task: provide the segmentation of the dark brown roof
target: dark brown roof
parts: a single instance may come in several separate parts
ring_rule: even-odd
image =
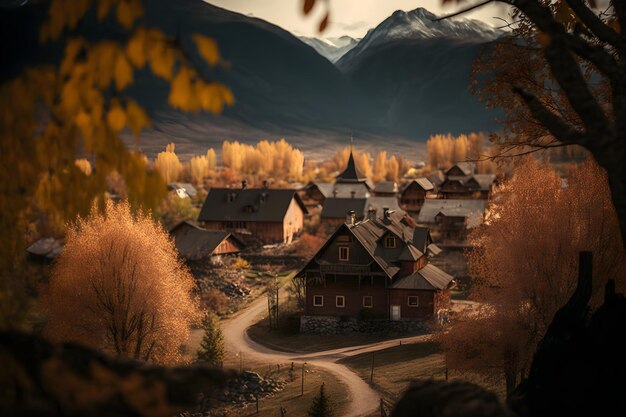
[[[435,266],[431,264],[426,264],[425,266],[412,274],[408,276],[401,278],[392,284],[392,288],[403,289],[439,290],[447,288],[450,283],[453,279],[453,277]]]
[[[362,218],[366,210],[367,198],[326,198],[324,201],[321,214],[321,218],[345,218],[350,211],[354,211],[359,219]]]
[[[360,173],[357,168],[354,160],[352,152],[350,152],[349,160],[346,167],[344,171],[339,174],[336,178],[336,183],[355,182],[364,182],[368,179]]]
[[[458,162],[446,171],[446,176],[453,175],[459,175],[458,172],[460,171],[462,176],[463,175],[469,176],[475,174],[476,165],[472,162]]]
[[[416,227],[414,222],[403,210],[390,211],[387,218],[370,218],[354,224],[345,223],[337,229],[318,252],[322,253],[338,234],[350,232],[386,275],[390,279],[394,279],[400,270],[399,261],[416,261],[425,255],[420,248],[426,245],[430,236],[427,229],[420,227]],[[419,274],[413,273],[407,277],[400,278],[397,282],[405,282],[400,285],[410,285],[419,289],[437,290],[445,288],[452,277],[432,265],[427,264],[418,271],[423,271]],[[402,242],[403,248],[397,258],[391,259],[389,251],[384,247],[383,237],[391,233]],[[317,255],[296,275],[299,275],[316,262]],[[420,280],[425,282],[418,283]]]
[[[219,244],[228,239],[232,240],[233,243],[240,248],[244,245],[229,232],[218,230],[210,230],[202,228],[195,224],[187,221],[183,221],[170,230],[170,234],[173,238],[177,249],[181,257],[190,260],[199,260],[212,255],[219,245]]]
[[[197,221],[235,221],[258,222],[282,222],[293,198],[306,215],[307,210],[296,191],[291,189],[244,189],[212,188],[208,193]]]

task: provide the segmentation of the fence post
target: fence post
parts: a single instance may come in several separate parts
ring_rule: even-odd
[[[372,352],[371,368],[370,381],[371,382],[373,382],[374,370],[374,352]]]
[[[301,384],[301,396],[303,396],[304,390],[304,382],[305,368],[306,362],[304,362],[302,366]]]

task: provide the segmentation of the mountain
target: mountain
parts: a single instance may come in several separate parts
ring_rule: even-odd
[[[435,132],[450,132],[454,133],[483,130],[488,131],[497,128],[493,119],[498,113],[487,109],[467,90],[472,81],[471,77],[472,61],[504,32],[475,20],[450,20],[436,21],[437,17],[423,8],[419,8],[410,12],[396,11],[375,28],[370,30],[362,40],[335,64],[348,78],[355,95],[354,100],[364,104],[361,110],[364,124],[367,120],[375,120],[378,125],[392,127],[396,131],[404,134],[423,138]]]
[[[438,21],[436,15],[423,8],[418,8],[409,12],[398,10],[382,22],[375,28],[368,31],[366,35],[357,45],[344,55],[338,64],[340,68],[345,69],[350,67],[358,57],[369,49],[392,42],[398,41],[421,40],[454,40],[469,43],[482,43],[492,41],[505,33],[501,30],[493,28],[478,20],[466,19],[447,19]]]
[[[356,46],[360,39],[356,39],[349,36],[345,36],[330,38],[320,38],[300,36],[299,39],[313,48],[321,55],[326,58],[331,62],[335,62],[354,47]]]
[[[205,151],[208,146],[219,147],[224,139],[236,139],[246,142],[284,137],[302,149],[316,156],[330,151],[339,143],[346,143],[351,131],[361,143],[384,144],[389,150],[414,152],[432,134],[444,132],[459,133],[495,128],[493,114],[468,93],[471,63],[477,53],[497,33],[481,24],[450,22],[437,26],[423,9],[411,12],[396,12],[354,45],[355,39],[344,37],[324,40],[338,50],[353,47],[334,64],[303,41],[277,26],[259,19],[228,11],[199,0],[145,0],[143,24],[158,28],[178,39],[182,47],[205,75],[229,86],[235,95],[235,105],[219,116],[176,112],[167,106],[168,84],[144,71],[138,73],[129,93],[149,110],[155,125],[137,141],[128,139],[150,155],[173,140],[182,154]],[[10,78],[25,66],[58,61],[61,50],[60,46],[38,45],[37,28],[46,15],[43,2],[31,2],[15,10],[0,10],[0,79]],[[196,32],[216,38],[222,56],[231,64],[225,68],[209,68],[199,57],[191,38]],[[80,34],[92,40],[121,33],[112,17],[103,24],[97,22],[95,15],[88,15],[79,30]]]

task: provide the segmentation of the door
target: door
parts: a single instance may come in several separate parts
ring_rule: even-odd
[[[401,316],[400,311],[400,305],[392,305],[391,308],[391,320],[396,321],[400,320]]]

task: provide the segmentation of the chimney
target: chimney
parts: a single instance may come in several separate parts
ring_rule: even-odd
[[[269,188],[269,184],[267,180],[263,180],[263,187],[264,189],[268,189]]]
[[[353,198],[354,200],[356,193],[357,192],[353,190],[351,190],[350,194],[352,199]]]
[[[383,210],[383,216],[384,220],[388,220],[389,216],[389,207],[384,207]]]
[[[372,208],[369,208],[367,214],[367,218],[370,220],[375,220],[376,218],[376,209]]]
[[[242,190],[245,190],[247,186],[247,182],[246,180],[242,180],[241,182],[242,186]]]
[[[350,225],[354,225],[356,222],[356,216],[355,211],[352,210],[348,212],[346,219],[346,223],[347,223]]]

